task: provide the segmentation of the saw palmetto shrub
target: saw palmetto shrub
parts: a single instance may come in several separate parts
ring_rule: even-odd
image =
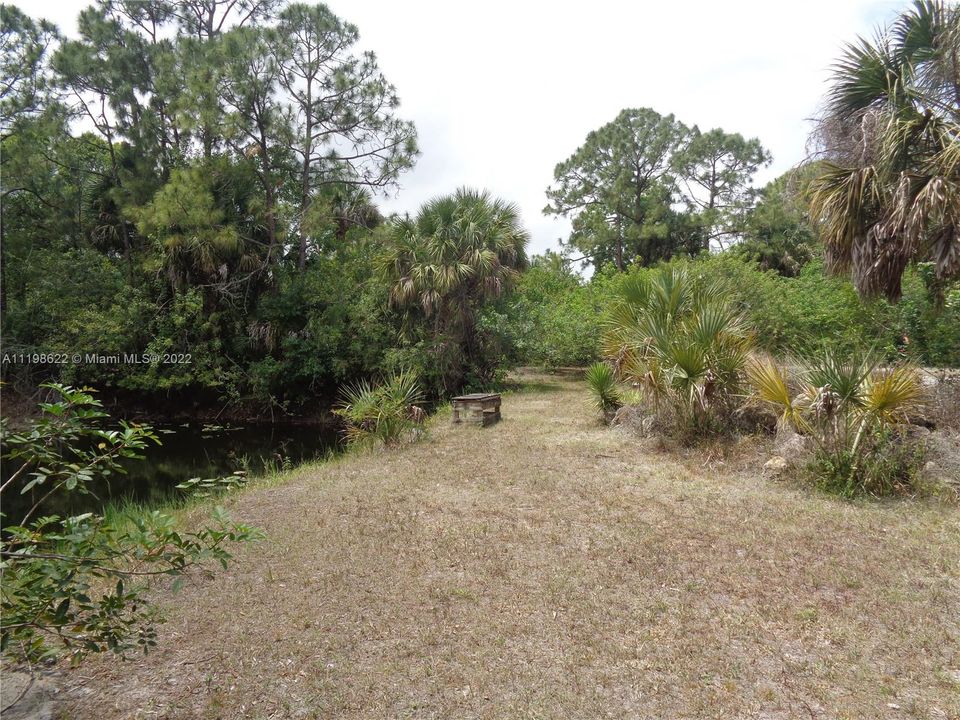
[[[858,353],[844,358],[833,352],[825,352],[814,358],[797,360],[790,370],[767,357],[750,358],[747,373],[755,398],[776,410],[779,423],[813,439],[816,447],[809,468],[816,484],[824,489],[847,497],[866,494],[879,496],[919,490],[919,479],[924,457],[923,444],[911,437],[909,419],[922,408],[926,400],[919,369],[907,363],[884,368],[871,353]]]
[[[598,362],[591,365],[586,372],[586,381],[595,407],[601,414],[608,422],[623,404],[623,398],[617,384],[616,376],[613,369],[608,363]]]
[[[623,284],[620,296],[606,321],[602,341],[602,353],[615,370],[618,379],[636,388],[642,406],[655,417],[654,427],[682,442],[691,442],[726,431],[740,406],[745,365],[752,346],[751,332],[743,316],[728,300],[729,292],[725,283],[696,274],[680,265],[633,277]]]

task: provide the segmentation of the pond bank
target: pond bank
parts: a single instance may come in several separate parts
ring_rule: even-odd
[[[210,478],[226,476],[239,471],[253,477],[289,470],[299,465],[328,457],[342,450],[342,435],[337,428],[323,425],[233,424],[160,423],[151,425],[161,444],[149,443],[141,459],[122,460],[121,464],[127,473],[98,479],[89,484],[90,494],[61,493],[47,499],[37,508],[40,514],[74,515],[86,512],[100,512],[109,505],[135,504],[150,507],[162,505],[181,496],[175,486],[191,478]],[[47,489],[41,486],[23,495],[13,493],[3,508],[7,518],[19,518],[45,494]],[[4,463],[3,479],[16,470],[16,464]]]
[[[338,428],[342,423],[332,411],[334,402],[333,396],[315,399],[312,406],[287,409],[244,403],[225,404],[218,397],[187,394],[178,394],[162,397],[98,388],[95,397],[103,404],[103,408],[112,418],[152,424],[192,423],[199,424],[246,424],[300,426],[327,428]],[[2,392],[3,416],[9,420],[11,428],[20,428],[41,415],[37,404],[45,401],[48,391],[43,388],[35,388],[27,393],[8,385]]]

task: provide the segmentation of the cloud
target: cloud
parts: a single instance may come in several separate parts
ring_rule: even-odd
[[[418,166],[402,179],[403,190],[385,204],[389,211],[412,210],[426,198],[464,183],[484,187],[518,204],[533,237],[532,250],[540,253],[570,231],[567,221],[541,215],[554,165],[573,153],[589,131],[613,119],[622,108],[648,106],[705,129],[716,127],[758,137],[774,154],[774,163],[757,178],[763,183],[802,161],[809,124],[824,92],[828,68],[842,46],[896,12],[905,3],[821,0],[806,3],[752,2],[617,3],[609,2],[539,4],[495,1],[478,4],[439,2],[382,3],[364,0],[330,0],[331,9],[360,27],[362,45],[377,52],[384,73],[397,85],[405,115],[418,123],[424,154]]]

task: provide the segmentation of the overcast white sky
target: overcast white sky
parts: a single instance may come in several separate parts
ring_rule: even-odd
[[[401,115],[417,123],[422,154],[415,168],[401,178],[401,190],[380,203],[387,212],[414,212],[421,202],[462,185],[481,187],[518,204],[532,237],[531,252],[541,252],[568,234],[568,222],[541,214],[554,165],[569,156],[583,141],[588,132],[612,120],[622,108],[647,106],[705,130],[715,127],[757,138],[773,153],[774,163],[757,178],[763,183],[801,161],[811,118],[824,92],[828,68],[843,44],[871,31],[907,3],[894,0],[807,0],[802,3],[778,0],[738,0],[545,2],[422,0],[328,0],[332,10],[360,28],[361,48],[375,51],[386,77],[396,85],[402,102]],[[75,14],[89,3],[66,0],[14,0],[25,12],[53,20],[69,35],[75,30]]]

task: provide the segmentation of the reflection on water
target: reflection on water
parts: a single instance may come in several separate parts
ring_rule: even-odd
[[[95,495],[82,495],[64,492],[46,500],[34,515],[51,514],[65,515],[100,510],[111,501],[131,500],[146,504],[157,504],[176,496],[175,485],[194,477],[218,477],[243,469],[253,476],[318,459],[339,448],[340,437],[334,428],[326,427],[260,424],[238,426],[186,425],[153,424],[162,444],[148,446],[143,460],[124,460],[127,475],[111,475],[108,482],[99,480],[89,486]],[[4,524],[16,523],[47,490],[41,486],[21,496],[6,490],[3,504]],[[8,477],[15,468],[5,462],[1,476]]]

